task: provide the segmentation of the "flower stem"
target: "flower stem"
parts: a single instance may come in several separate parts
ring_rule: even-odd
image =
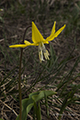
[[[22,57],[23,49],[21,49],[20,59],[19,72],[19,98],[20,106],[20,110],[19,115],[20,113],[19,120],[23,119],[22,118],[22,100],[21,87],[21,65]]]
[[[20,107],[19,116],[19,120],[22,120],[22,98],[21,85],[21,69],[22,65],[21,67],[22,60],[23,50],[23,48],[21,48],[20,58],[19,71],[19,101]],[[29,25],[25,30],[24,32],[23,39],[22,43],[24,43],[24,41],[27,29],[32,25]]]

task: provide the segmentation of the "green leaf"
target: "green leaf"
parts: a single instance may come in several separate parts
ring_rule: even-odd
[[[37,93],[32,96],[32,99],[36,102],[40,100],[45,97],[46,94],[46,98],[48,96],[54,95],[52,94],[56,94],[56,92],[52,91],[48,90],[50,91],[40,91],[39,94]]]
[[[36,112],[37,120],[41,120],[41,111],[40,102],[38,102],[38,106],[36,111],[38,112]]]
[[[37,102],[43,98],[44,98],[44,92],[42,91],[37,95],[32,96],[32,99],[36,102]]]
[[[31,109],[36,103],[37,102],[44,98],[46,94],[46,98],[48,96],[54,95],[52,94],[56,94],[56,92],[52,91],[39,91],[37,92],[31,93],[29,96],[29,98],[23,99],[22,102],[22,120],[26,120],[27,118],[27,116]],[[39,120],[41,119],[40,107],[40,104],[38,104],[38,109],[36,105],[35,107],[36,117],[37,115]],[[19,114],[18,117],[17,116],[16,120],[19,120]],[[38,115],[39,113],[39,117]]]
[[[22,101],[22,120],[26,120],[27,118],[27,116],[29,112],[33,106],[34,105],[34,101],[30,98],[31,99],[27,98],[23,100]],[[16,120],[19,120],[19,114],[18,117],[17,116]]]
[[[53,95],[57,93],[58,92],[56,92],[50,90],[46,90],[48,91],[44,91],[44,93],[47,97]]]
[[[34,92],[29,94],[29,98],[32,98],[32,96],[37,95],[39,94],[39,90],[38,92]]]

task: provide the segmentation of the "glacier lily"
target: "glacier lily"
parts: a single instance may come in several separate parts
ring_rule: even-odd
[[[62,27],[56,32],[55,31],[56,21],[55,21],[53,26],[52,29],[50,36],[45,39],[44,39],[42,35],[39,31],[35,24],[34,23],[33,21],[32,24],[32,39],[33,43],[28,42],[30,41],[24,40],[24,44],[19,44],[8,46],[11,48],[16,48],[21,47],[19,48],[24,48],[28,46],[38,46],[39,56],[40,62],[44,61],[43,54],[46,60],[49,60],[49,53],[46,49],[44,44],[49,44],[49,42],[53,40],[55,38],[62,32],[66,25],[65,25]]]

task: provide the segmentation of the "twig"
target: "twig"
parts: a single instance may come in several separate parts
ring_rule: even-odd
[[[19,115],[9,106],[4,102],[1,100],[0,101],[2,103],[8,108],[17,116]]]

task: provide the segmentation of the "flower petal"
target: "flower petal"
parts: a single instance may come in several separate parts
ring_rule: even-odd
[[[35,43],[37,43],[45,41],[43,37],[34,23],[33,21],[32,23],[32,41]]]
[[[24,43],[27,44],[31,44],[29,41],[25,40],[24,39]]]
[[[11,48],[18,48],[21,47],[19,48],[24,48],[28,46],[27,44],[18,44],[9,46]]]
[[[29,41],[25,40],[24,39],[24,43],[28,46],[38,46],[38,44],[36,43],[30,43]]]
[[[28,46],[38,46],[34,43],[30,43],[29,41],[25,40],[24,39],[24,44],[19,44],[8,46],[11,48],[16,48],[21,47],[19,48],[24,48]]]
[[[54,37],[57,37],[63,30],[66,26],[65,24],[64,26],[59,29],[54,35]]]
[[[50,36],[46,38],[47,41],[51,39],[54,35],[55,31],[56,21],[55,21],[53,26],[52,29]]]
[[[54,34],[55,32],[56,21],[54,21],[54,24],[52,28],[51,35],[50,36]]]
[[[64,26],[60,28],[57,32],[50,36],[45,40],[50,41],[51,41],[59,35],[66,26],[65,24]]]

